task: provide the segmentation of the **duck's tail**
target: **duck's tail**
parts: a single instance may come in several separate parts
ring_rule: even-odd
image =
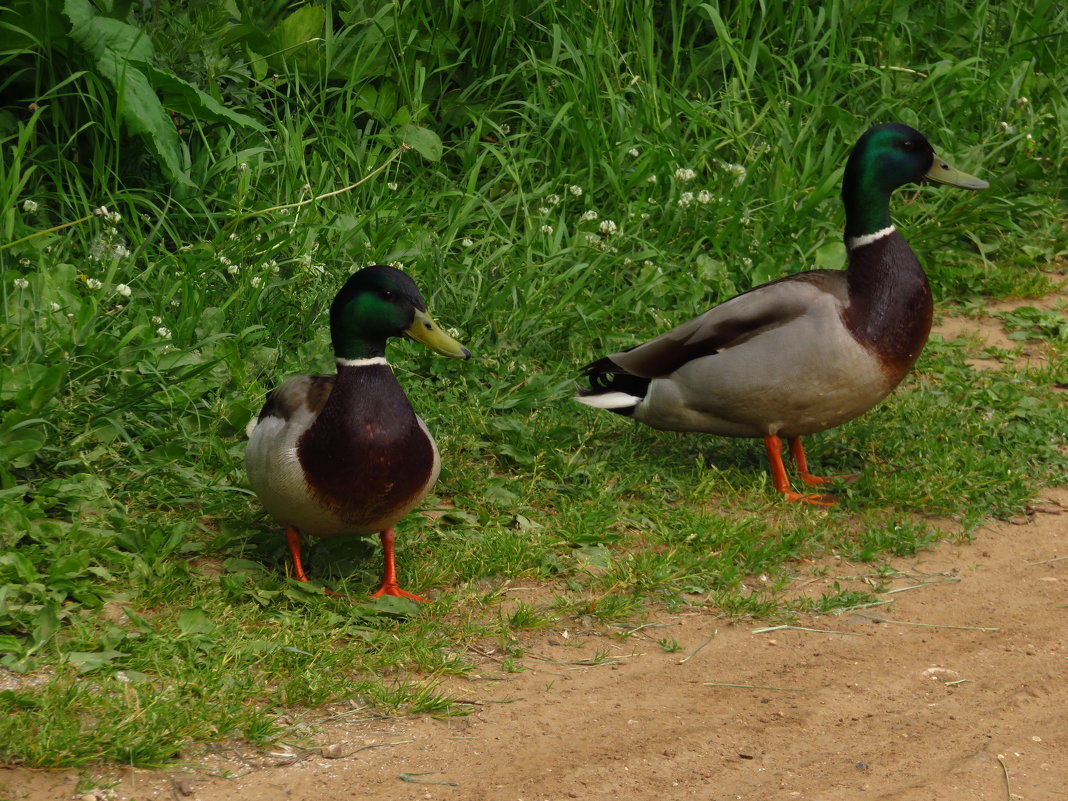
[[[579,388],[579,394],[573,399],[591,407],[604,409],[626,416],[633,416],[634,411],[644,398],[648,389],[650,379],[639,377],[625,371],[606,357],[585,366],[582,373],[589,383],[589,388]]]

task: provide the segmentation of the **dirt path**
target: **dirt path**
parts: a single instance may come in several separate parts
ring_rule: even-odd
[[[489,654],[483,675],[505,681],[474,678],[453,683],[475,710],[469,718],[361,720],[360,710],[344,710],[317,738],[331,754],[216,755],[183,774],[129,772],[114,789],[114,799],[182,798],[187,790],[197,801],[445,800],[482,801],[724,799],[883,799],[897,801],[979,801],[986,799],[1038,801],[1065,799],[1068,776],[1068,557],[1068,487],[1047,492],[1028,521],[992,525],[969,544],[945,544],[898,563],[887,605],[805,621],[803,625],[832,632],[792,630],[760,632],[755,624],[718,621],[706,613],[663,615],[626,640],[594,632],[558,630],[531,638],[521,674],[502,674]],[[0,770],[0,786],[18,801],[50,801],[75,797],[73,774]],[[834,562],[829,573],[798,588],[816,595],[837,579],[848,581],[867,567]],[[682,649],[668,654],[655,640],[675,638]],[[608,656],[595,665],[579,664],[599,654]]]
[[[1064,801],[1068,787],[1068,487],[1044,492],[1026,519],[992,524],[966,544],[944,543],[911,559],[897,560],[885,605],[801,622],[812,629],[761,631],[756,623],[721,621],[704,611],[660,615],[625,639],[579,628],[529,636],[521,674],[502,673],[493,653],[485,653],[479,676],[452,682],[451,689],[473,707],[470,717],[367,719],[361,709],[332,708],[333,719],[316,725],[322,752],[217,753],[178,773],[127,772],[112,790],[85,794],[74,773],[0,769],[0,801],[58,801],[62,799],[194,799],[198,801],[560,801],[671,801],[675,799],[845,801]],[[799,578],[797,592],[819,595],[836,580],[848,585],[871,568],[829,560],[822,578]],[[968,327],[953,319],[943,330],[951,338]],[[681,649],[668,653],[656,641],[673,639]]]

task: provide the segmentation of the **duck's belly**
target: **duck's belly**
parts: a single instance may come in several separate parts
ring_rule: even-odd
[[[876,357],[848,334],[841,325],[821,325],[817,319],[802,326],[789,325],[760,334],[745,343],[690,362],[665,379],[652,380],[647,395],[633,416],[655,427],[669,430],[694,431],[734,437],[799,436],[831,428],[866,412],[884,398],[896,384],[881,368]]]
[[[354,510],[359,508],[358,500],[349,509],[325,501],[311,489],[297,455],[297,437],[304,428],[299,425],[288,425],[279,418],[268,417],[260,421],[252,432],[246,452],[247,470],[251,486],[269,513],[283,526],[291,526],[306,534],[320,537],[369,536],[391,527],[419,503],[437,478],[439,463],[437,450],[430,439],[433,452],[433,468],[424,490],[415,497],[406,497],[387,510],[380,509],[374,517],[363,516]]]

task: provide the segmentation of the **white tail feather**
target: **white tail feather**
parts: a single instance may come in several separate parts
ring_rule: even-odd
[[[643,399],[639,397],[622,392],[616,391],[593,395],[576,396],[574,400],[586,405],[596,408],[607,409],[614,409],[634,406],[640,403]]]

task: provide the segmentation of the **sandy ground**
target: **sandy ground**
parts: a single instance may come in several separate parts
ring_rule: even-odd
[[[655,615],[626,639],[605,630],[559,629],[527,636],[523,673],[503,673],[492,650],[473,653],[479,674],[448,685],[472,709],[467,718],[371,718],[360,708],[334,707],[311,715],[320,749],[303,751],[281,745],[269,754],[224,750],[194,760],[188,768],[168,773],[133,771],[113,775],[91,794],[72,772],[0,770],[0,801],[50,801],[69,798],[334,801],[555,801],[567,799],[630,801],[689,799],[951,801],[1064,801],[1068,788],[1068,488],[1054,488],[1035,500],[1026,516],[986,526],[970,543],[944,543],[913,558],[898,560],[881,605],[801,621],[799,628],[762,629],[757,622],[717,620],[712,609]],[[802,569],[795,591],[819,596],[835,582],[870,587],[870,567],[827,559],[825,575]],[[942,330],[947,339],[963,334],[998,345],[998,326],[952,320]],[[674,639],[680,649],[669,653],[657,641]]]

